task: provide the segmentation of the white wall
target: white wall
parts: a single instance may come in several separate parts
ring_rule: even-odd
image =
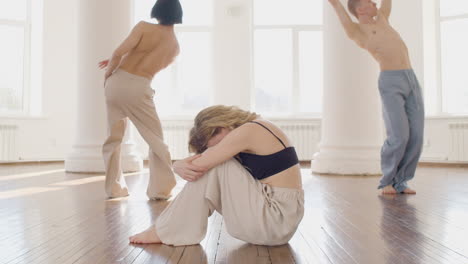
[[[431,115],[436,115],[442,111],[441,103],[439,99],[441,94],[437,88],[441,85],[439,72],[440,68],[438,61],[438,51],[437,53],[439,37],[439,26],[437,22],[435,22],[438,18],[438,9],[436,5],[438,1],[434,0],[428,0],[423,3],[423,18],[424,56],[424,86],[425,104],[431,107],[426,107],[426,114]]]
[[[76,54],[77,48],[76,43],[77,25],[76,20],[77,0],[43,0],[43,42],[42,95],[42,114],[38,117],[0,117],[0,124],[15,124],[18,128],[17,144],[18,148],[17,155],[19,160],[62,160],[69,151],[73,142],[76,108],[77,58]]]
[[[252,83],[252,49],[251,40],[253,36],[250,26],[252,23],[252,7],[251,0],[214,0],[214,7],[213,38],[214,85],[215,89],[214,96],[214,104],[221,104],[236,105],[242,108],[249,109],[251,106],[251,94],[250,87],[253,87]]]
[[[423,4],[427,5],[427,2],[432,2],[435,0],[413,0],[411,1],[393,1],[393,9],[390,22],[399,33],[406,43],[408,47],[413,67],[423,88],[427,85],[436,85],[432,83],[425,83],[426,80],[434,81],[434,78],[425,78],[425,58],[424,40],[426,36],[422,33],[428,28],[422,23],[429,23],[433,21],[424,16],[423,7],[427,9]],[[468,117],[428,117],[426,121],[424,150],[421,159],[423,161],[432,162],[453,162],[448,159],[451,151],[450,146],[451,133],[449,130],[449,124],[452,123],[468,122]],[[239,21],[236,22],[235,17],[224,17],[218,14],[225,14],[231,5],[245,12],[250,8],[245,0],[236,2],[233,5],[231,0],[225,0],[224,4],[218,3],[216,21],[219,25],[222,23],[228,25],[235,26]],[[226,103],[227,100],[232,104],[238,103],[238,100],[248,100],[241,98],[243,94],[247,99],[249,94],[242,90],[236,90],[242,95],[237,95],[226,93],[220,93],[220,97],[215,97],[215,103]],[[143,156],[146,157],[147,146],[140,137],[136,138],[140,150]],[[242,58],[233,58],[234,65],[241,65],[247,61]],[[237,84],[250,78],[245,72],[239,72],[243,74],[237,82],[233,82]],[[238,42],[242,41],[240,33],[237,37]],[[248,41],[249,36],[245,35],[244,43]],[[239,103],[241,105],[250,105],[249,102]],[[234,87],[226,85],[233,91],[236,91]],[[226,57],[226,63],[232,62],[228,60],[229,54]],[[245,52],[251,52],[246,48]],[[281,122],[283,120],[279,119],[277,121]]]
[[[425,137],[421,161],[426,162],[449,163],[468,163],[468,140],[459,143],[457,148],[465,148],[464,155],[457,157],[456,153],[458,149],[453,149],[453,144],[464,134],[468,138],[468,129],[463,132],[449,131],[449,124],[468,124],[468,119],[465,117],[431,117],[426,119],[425,130]],[[312,154],[318,151],[318,145],[321,141],[320,131],[321,119],[292,119],[270,118],[276,124],[284,128],[291,141],[296,145],[300,160],[311,160]],[[193,125],[193,120],[162,120],[165,139],[170,148],[173,159],[181,159],[188,155],[187,149],[188,131]],[[147,159],[147,146],[141,137],[137,137],[138,149],[143,157]],[[303,131],[304,124],[309,130]],[[468,125],[463,126],[468,128]]]
[[[439,101],[436,100],[437,94],[429,94],[434,92],[437,85],[436,67],[434,65],[436,59],[434,42],[437,36],[435,32],[437,26],[435,25],[436,1],[432,0],[413,0],[411,1],[393,1],[393,11],[390,20],[391,23],[400,34],[406,43],[408,47],[413,67],[423,88],[425,96],[426,109],[426,115],[430,115],[426,119],[424,149],[421,160],[425,161],[444,162],[454,162],[449,158],[451,151],[451,133],[449,129],[449,124],[456,123],[468,123],[468,117],[438,116],[433,116],[441,106],[434,105]]]
[[[412,64],[417,76],[421,83],[424,79],[424,52],[423,45],[424,47],[423,30],[423,13],[422,0],[401,1],[393,0],[393,6],[392,13],[390,17],[390,22],[394,28],[398,31],[408,47]]]
[[[39,118],[11,118],[0,117],[0,124],[14,124],[19,127],[18,142],[18,158],[24,160],[47,160],[54,159],[63,160],[70,152],[74,139],[75,134],[77,79],[77,20],[76,13],[78,0],[44,0],[44,18],[43,91],[43,115]],[[414,0],[410,1],[393,1],[394,7],[391,22],[400,33],[408,46],[414,68],[421,82],[424,80],[424,64],[422,4],[422,0]],[[449,123],[456,122],[468,122],[468,118],[448,118],[428,118],[426,122],[426,130],[425,149],[423,155],[423,160],[441,162],[446,161],[449,155],[450,136]],[[246,5],[248,1],[226,1],[226,5],[218,6],[226,13],[230,7],[239,7],[240,17],[233,16],[225,18],[225,24],[242,23],[236,19],[244,17],[250,19],[250,7]],[[243,102],[251,99],[248,91],[242,91],[240,95],[233,93],[228,96],[220,91],[217,103],[228,103],[248,106],[251,102]],[[250,70],[244,70],[241,79],[236,81],[237,85],[250,81]],[[147,148],[141,138],[137,137],[138,147],[145,158]],[[239,58],[236,64],[240,64],[249,58]],[[245,35],[249,32],[238,32],[238,36]],[[247,52],[250,47],[243,47]],[[226,65],[226,71],[230,65]],[[236,92],[233,88],[230,92]],[[236,12],[235,8],[230,10]]]

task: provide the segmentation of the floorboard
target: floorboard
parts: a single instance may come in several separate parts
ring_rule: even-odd
[[[175,247],[163,245],[133,245],[128,243],[129,236],[146,228],[155,220],[169,202],[148,200],[145,195],[149,171],[125,175],[131,193],[129,197],[107,200],[104,193],[104,174],[77,174],[65,172],[63,163],[0,165],[0,264],[36,263],[85,264],[129,263],[212,264],[285,264],[289,263],[316,264],[417,263],[468,264],[468,225],[468,167],[432,166],[420,166],[411,185],[418,191],[417,195],[380,195],[376,188],[379,178],[375,176],[314,175],[308,168],[301,169],[305,193],[305,212],[303,220],[290,242],[286,245],[271,247],[248,244],[229,235],[225,228],[222,216],[215,212],[210,218],[205,239],[198,245],[183,247]],[[185,182],[179,179],[175,192],[179,192]]]

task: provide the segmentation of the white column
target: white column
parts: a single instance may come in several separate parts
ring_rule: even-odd
[[[213,54],[214,102],[216,104],[236,105],[244,109],[250,109],[251,102],[252,72],[252,47],[251,43],[252,33],[252,0],[213,0],[214,10],[213,35]]]
[[[383,142],[383,127],[377,81],[379,72],[378,65],[366,51],[360,48],[352,41],[348,39],[333,9],[328,1],[324,0],[324,84],[323,105],[322,136],[318,151],[314,156],[312,163],[312,171],[318,173],[361,175],[372,174],[380,174],[380,149]],[[341,2],[346,6],[345,0]]]
[[[114,49],[121,43],[131,30],[131,1],[125,0],[79,0],[78,22],[79,29],[78,42],[78,112],[76,130],[76,137],[71,154],[66,158],[65,165],[66,171],[75,172],[104,172],[104,166],[101,149],[107,134],[107,126],[103,82],[104,71],[98,68],[97,63],[101,60],[109,58]],[[142,159],[136,154],[130,126],[128,126],[122,147],[122,167],[124,171],[139,171],[142,167]]]

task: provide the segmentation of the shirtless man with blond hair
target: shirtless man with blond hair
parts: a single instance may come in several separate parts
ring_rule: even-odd
[[[164,142],[161,124],[156,111],[153,99],[154,91],[151,86],[151,81],[157,73],[171,64],[179,52],[179,45],[174,30],[174,24],[182,23],[182,9],[178,0],[157,0],[151,12],[151,17],[157,19],[158,25],[141,21],[133,29],[130,34],[113,53],[111,59],[100,62],[99,66],[103,68],[107,67],[105,74],[105,89],[108,123],[108,137],[103,146],[103,152],[106,174],[105,190],[109,198],[128,196],[128,190],[122,172],[120,157],[121,145],[128,119],[130,119],[149,146],[149,164],[150,174],[147,194],[150,199],[168,199],[176,182],[173,171],[170,154],[167,146]]]
[[[328,0],[335,10],[348,37],[360,47],[368,51],[375,59],[379,63],[381,71],[378,84],[382,102],[384,119],[387,137],[381,151],[381,164],[383,176],[378,187],[385,194],[394,194],[399,193],[412,194],[416,193],[413,189],[409,188],[407,182],[413,178],[416,170],[417,164],[421,154],[423,142],[424,122],[424,106],[421,88],[411,65],[407,47],[398,33],[391,26],[388,20],[391,12],[392,0],[382,0],[379,10],[376,3],[370,0],[348,0],[348,11],[358,19],[358,23],[354,23],[339,0]]]

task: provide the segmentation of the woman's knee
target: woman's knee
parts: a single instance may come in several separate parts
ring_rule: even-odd
[[[207,173],[208,174],[219,176],[224,176],[229,175],[236,174],[236,172],[240,172],[243,170],[245,170],[235,158],[232,158],[210,169]]]

